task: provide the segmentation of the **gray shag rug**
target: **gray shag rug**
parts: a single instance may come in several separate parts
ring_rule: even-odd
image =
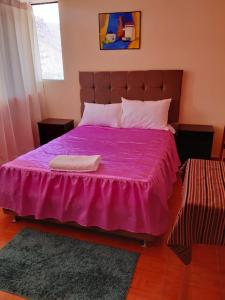
[[[138,254],[136,253],[100,245],[30,229],[24,229],[18,234],[4,248],[0,250],[0,290],[5,291],[19,295],[29,299],[46,300],[77,300],[93,300],[97,299],[112,300],[116,300],[125,299],[129,288],[138,258]]]

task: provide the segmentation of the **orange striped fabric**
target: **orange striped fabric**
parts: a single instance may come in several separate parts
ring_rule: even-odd
[[[208,160],[190,159],[187,164],[185,174],[183,186],[183,203],[171,233],[170,233],[167,244],[185,264],[189,264],[191,261],[191,245],[195,243],[198,244],[204,244],[225,245],[225,162]]]

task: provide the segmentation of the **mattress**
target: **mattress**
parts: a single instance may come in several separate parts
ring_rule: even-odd
[[[93,126],[82,126],[72,130],[66,134],[14,160],[3,165],[0,169],[0,207],[12,210],[21,216],[32,216],[36,219],[55,219],[61,222],[75,222],[83,226],[95,226],[107,230],[122,230],[135,233],[145,233],[159,236],[167,231],[170,219],[170,213],[168,207],[168,199],[172,192],[173,184],[176,180],[176,173],[180,164],[173,135],[170,131],[143,129],[127,129]],[[101,155],[101,164],[97,172],[87,173],[79,173],[54,171],[49,168],[49,161],[57,155],[68,155]]]

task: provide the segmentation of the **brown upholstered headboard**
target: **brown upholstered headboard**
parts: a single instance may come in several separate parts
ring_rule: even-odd
[[[141,100],[145,101],[150,100],[156,100],[172,98],[169,114],[169,123],[178,122],[179,118],[179,112],[182,78],[183,70],[151,70],[147,71],[130,71],[98,72],[79,72],[80,88],[81,110],[81,115],[83,112],[84,102],[90,102],[108,104],[121,102],[121,97],[133,100]]]

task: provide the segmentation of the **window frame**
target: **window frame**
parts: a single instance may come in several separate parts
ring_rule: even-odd
[[[62,66],[63,73],[61,74],[63,75],[62,78],[56,79],[58,78],[42,78],[42,80],[49,81],[64,81],[65,79],[64,66],[63,59],[62,42],[61,33],[61,29],[60,14],[59,16],[59,26],[60,36],[61,50]],[[54,1],[49,0],[43,1],[45,0],[37,0],[39,1],[32,0],[34,1],[30,1],[30,5],[33,6],[39,5],[52,4],[58,4],[58,9],[59,7],[59,1],[57,0],[52,0]],[[42,70],[41,68],[41,72],[42,74]],[[58,11],[59,13],[59,8]],[[36,21],[35,22],[36,24]],[[41,58],[40,59],[41,61]],[[42,75],[43,77],[43,74]]]
[[[59,4],[59,1],[55,0],[53,1],[49,1],[49,0],[45,2],[31,2],[29,3],[33,6],[38,5],[51,4],[55,3]]]

